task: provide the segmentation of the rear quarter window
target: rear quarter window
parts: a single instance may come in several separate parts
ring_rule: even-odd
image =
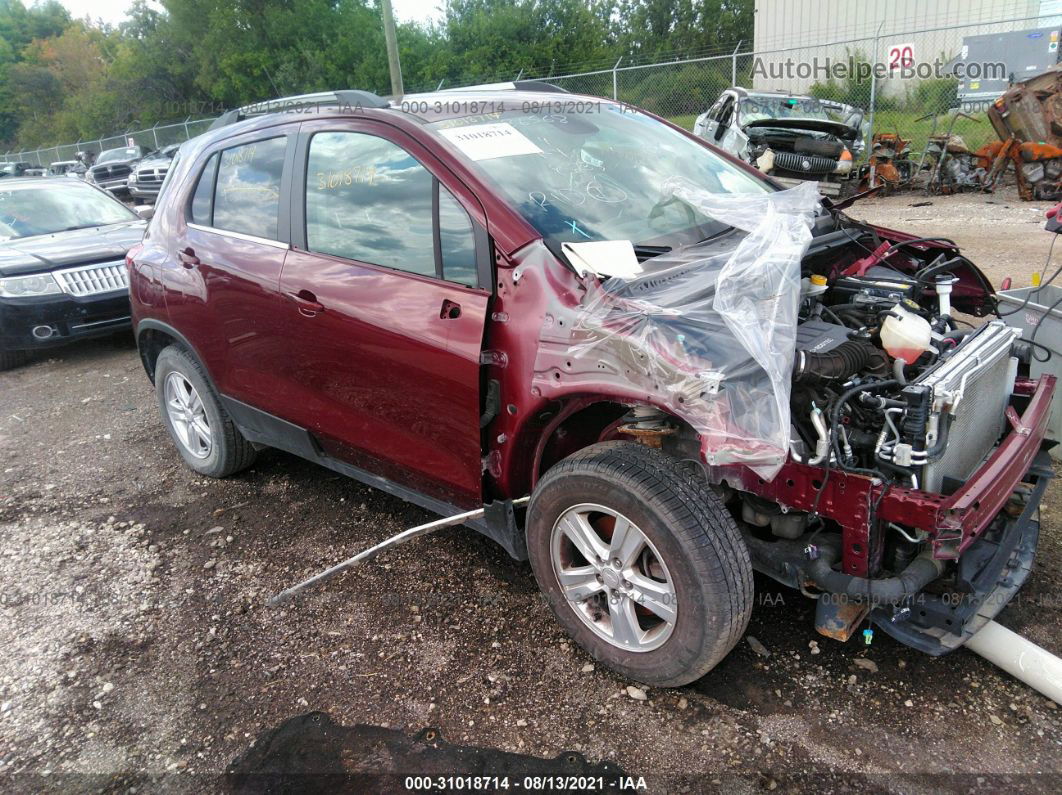
[[[219,154],[215,153],[210,158],[200,174],[189,210],[189,219],[194,223],[209,226],[213,224],[213,212],[214,190]]]

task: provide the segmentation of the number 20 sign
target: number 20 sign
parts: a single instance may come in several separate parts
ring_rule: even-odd
[[[913,44],[907,43],[889,46],[887,60],[888,68],[890,71],[900,69],[909,68],[914,66]]]

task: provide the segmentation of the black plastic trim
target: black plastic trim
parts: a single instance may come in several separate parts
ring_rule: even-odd
[[[138,322],[134,330],[137,345],[141,360],[150,379],[154,381],[154,373],[148,369],[144,353],[141,349],[141,340],[144,331],[151,330],[160,331],[177,340],[198,362],[211,380],[213,386],[213,380],[207,369],[204,361],[195,348],[183,334],[173,327],[161,321],[149,317]]]
[[[375,93],[363,90],[337,90],[334,94],[341,104],[355,108],[360,108],[365,107],[379,109],[385,109],[390,108],[390,102]]]
[[[1001,532],[994,538],[988,533],[965,551],[960,561],[960,581],[963,558],[986,560],[977,574],[965,582],[973,590],[955,604],[952,598],[926,593],[920,594],[914,603],[908,606],[878,607],[871,612],[870,619],[887,634],[903,643],[933,656],[944,655],[963,645],[1006,606],[1026,581],[1031,571],[1039,538],[1040,524],[1034,517],[1053,473],[1050,458],[1043,449],[1034,460],[1029,472],[1037,480],[1021,515],[1015,519],[1007,519]]]
[[[538,80],[518,80],[513,82],[514,89],[522,91],[531,91],[549,93],[562,93],[567,94],[571,93],[566,89],[550,83]]]
[[[286,451],[439,515],[452,516],[465,510],[444,501],[431,497],[325,454],[311,432],[306,429],[222,394],[221,399],[228,413],[244,436],[252,442]],[[498,543],[516,560],[527,560],[527,555],[523,532],[516,521],[511,501],[506,500],[484,504],[484,518],[469,520],[465,524]]]

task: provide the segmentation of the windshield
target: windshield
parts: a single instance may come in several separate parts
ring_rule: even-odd
[[[40,184],[0,189],[0,240],[9,240],[70,230],[138,220],[137,216],[117,201],[91,187],[74,180],[61,180],[56,184],[44,181]]]
[[[516,110],[434,122],[431,126],[477,163],[499,186],[519,211],[548,243],[629,240],[636,245],[670,247],[695,243],[729,228],[670,195],[664,184],[671,178],[682,175],[707,191],[725,194],[763,194],[772,188],[673,129],[644,114],[616,105],[586,102],[591,112],[560,112],[573,103],[528,103]]]
[[[832,120],[818,99],[810,98],[780,97],[750,97],[742,100],[739,105],[739,123],[743,124],[766,119],[783,119],[787,118]]]
[[[96,162],[99,164],[115,161],[123,161],[135,158],[139,156],[139,149],[135,147],[109,150],[102,153]]]

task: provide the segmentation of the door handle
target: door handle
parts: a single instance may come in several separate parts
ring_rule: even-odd
[[[325,311],[325,307],[317,301],[315,294],[308,290],[304,289],[297,292],[291,292],[287,293],[287,297],[295,303],[301,314],[307,317],[313,317],[320,313]]]
[[[188,247],[177,252],[177,258],[184,268],[192,269],[201,264],[201,262],[191,247]]]
[[[440,319],[455,319],[461,316],[461,305],[448,299],[443,299],[440,315]]]

